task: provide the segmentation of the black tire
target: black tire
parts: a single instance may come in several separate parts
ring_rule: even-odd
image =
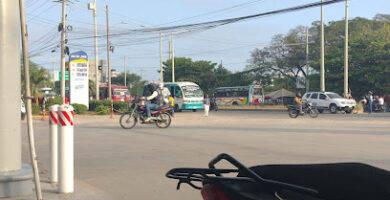
[[[216,104],[214,109],[217,113],[218,109],[218,106]]]
[[[289,116],[292,118],[297,118],[299,114],[299,111],[298,111],[294,109],[289,109]]]
[[[170,126],[171,122],[171,118],[169,114],[165,113],[162,113],[156,117],[158,119],[155,122],[157,127],[162,128],[168,128]]]
[[[237,106],[239,104],[236,102],[234,102],[231,104]]]
[[[192,110],[193,112],[197,112],[197,110],[195,109]]]
[[[330,113],[335,114],[336,114],[338,109],[336,105],[335,104],[331,104],[329,108]]]
[[[345,109],[345,113],[350,114],[352,113],[352,110],[347,109],[346,111]]]
[[[126,129],[130,129],[134,127],[137,121],[137,120],[136,116],[131,116],[131,113],[125,113],[121,115],[120,120],[120,124],[122,128]]]
[[[319,114],[317,110],[315,109],[311,109],[309,112],[309,116],[312,118],[314,118],[318,117]]]
[[[322,114],[324,110],[320,109],[317,111]]]

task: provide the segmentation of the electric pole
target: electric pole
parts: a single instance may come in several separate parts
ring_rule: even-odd
[[[171,44],[170,46],[171,50],[171,54],[172,70],[172,82],[175,82],[175,68],[174,59],[175,61],[174,56],[174,44],[173,37],[173,33],[171,33]]]
[[[127,78],[126,80],[127,76],[126,63],[126,56],[124,56],[124,84],[126,88],[127,84]]]
[[[27,98],[27,105],[28,113],[27,111],[28,131],[28,135],[30,151],[30,157],[32,162],[33,168],[34,180],[37,200],[42,200],[42,196],[39,173],[37,157],[35,149],[34,132],[33,128],[32,109],[32,105],[31,98]],[[22,38],[23,61],[24,70],[25,76],[25,97],[31,97],[30,84],[29,64],[28,47],[28,40],[27,35],[28,37],[27,29],[25,13],[24,0],[19,0],[20,15]]]
[[[62,30],[61,37],[61,95],[63,103],[65,103],[65,72],[66,74],[65,65],[65,47],[66,21],[66,0],[62,0],[62,17],[61,32]]]
[[[162,65],[163,61],[163,54],[162,50],[163,52],[162,41],[162,33],[160,30],[160,82],[163,83],[163,63]]]
[[[107,33],[107,56],[108,74],[108,93],[109,100],[112,100],[111,81],[111,70],[110,59],[110,55],[111,47],[109,37],[109,18],[108,9],[108,5],[106,5],[106,15]]]
[[[348,41],[349,37],[348,30],[349,32],[348,21],[348,0],[346,0],[345,11],[345,50],[344,67],[344,96],[347,96],[348,92],[348,87],[349,89],[348,82],[348,69],[349,71],[348,66],[349,68],[348,63]]]
[[[0,49],[0,108],[0,192],[0,198],[8,197],[12,197],[32,194],[33,189],[32,182],[33,173],[30,166],[22,164],[22,151],[21,118],[21,73],[20,38],[20,28],[19,24],[24,24],[19,22],[20,2],[18,1],[0,0],[0,36],[1,40]],[[26,78],[30,76],[25,74]]]
[[[325,72],[324,53],[325,55],[324,48],[324,29],[323,12],[323,5],[321,5],[321,60],[320,77],[320,90],[323,92],[325,92]],[[323,0],[320,1],[323,3]]]
[[[96,91],[96,100],[99,100],[99,85],[100,87],[99,78],[99,67],[98,52],[98,48],[97,31],[97,15],[96,0],[94,0],[94,2],[93,3],[89,3],[89,7],[88,8],[89,10],[93,10],[94,24],[94,41],[95,65],[95,69],[96,77],[95,75]]]
[[[309,92],[309,80],[308,78],[309,74],[309,29],[307,26],[306,31],[306,92]]]

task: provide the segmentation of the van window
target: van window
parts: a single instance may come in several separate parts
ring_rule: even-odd
[[[305,98],[309,98],[311,94],[312,93],[307,93],[305,96]]]
[[[318,93],[314,93],[311,95],[311,99],[317,99],[318,95]]]

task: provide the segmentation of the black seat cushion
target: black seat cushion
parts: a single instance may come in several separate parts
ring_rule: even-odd
[[[267,165],[251,167],[252,170],[264,178],[285,182],[318,190],[321,197],[326,199],[337,200],[390,200],[390,172],[385,170],[361,163],[338,163],[334,164],[323,164],[301,165]]]

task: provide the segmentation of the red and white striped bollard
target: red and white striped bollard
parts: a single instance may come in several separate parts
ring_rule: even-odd
[[[50,158],[51,162],[50,169],[50,182],[53,183],[57,183],[58,181],[58,106],[60,105],[53,105],[49,107],[49,123],[50,131],[49,135],[50,149]]]
[[[60,193],[70,193],[74,192],[74,135],[73,118],[74,114],[73,107],[69,105],[62,105],[58,107],[59,141],[58,139],[59,145],[59,163],[58,187]]]

